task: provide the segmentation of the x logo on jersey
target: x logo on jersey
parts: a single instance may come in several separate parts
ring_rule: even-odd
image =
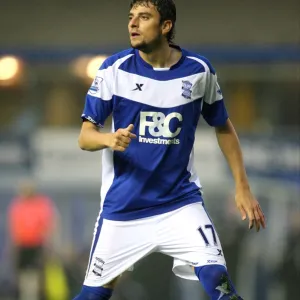
[[[142,91],[142,88],[144,84],[140,84],[136,83],[136,88],[131,91],[136,91],[137,90]]]

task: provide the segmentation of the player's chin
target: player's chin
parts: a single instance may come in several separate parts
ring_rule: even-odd
[[[145,44],[145,43],[138,41],[131,40],[131,47],[135,49],[140,50],[144,49],[146,45]]]

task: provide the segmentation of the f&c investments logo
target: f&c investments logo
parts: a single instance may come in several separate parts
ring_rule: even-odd
[[[176,137],[180,134],[181,130],[180,124],[183,120],[181,113],[173,112],[167,115],[161,112],[141,112],[140,115],[139,138],[139,142],[143,143],[171,145],[172,144],[180,144],[180,140]],[[172,128],[173,130],[171,132],[170,124],[173,119],[177,119],[177,128]],[[147,130],[151,137],[146,137]]]

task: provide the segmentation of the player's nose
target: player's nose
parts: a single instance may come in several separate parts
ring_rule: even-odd
[[[132,18],[129,23],[129,27],[131,28],[135,28],[138,27],[138,18]]]

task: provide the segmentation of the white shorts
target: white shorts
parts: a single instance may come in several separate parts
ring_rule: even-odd
[[[114,221],[98,218],[96,225],[92,247],[84,285],[91,286],[102,286],[108,283],[123,273],[124,271],[132,269],[134,264],[146,256],[153,252],[158,252],[174,257],[173,272],[178,276],[187,279],[194,280],[198,280],[192,267],[207,265],[212,264],[226,265],[219,239],[211,220],[201,203],[194,203],[171,212],[142,219],[127,221]]]

